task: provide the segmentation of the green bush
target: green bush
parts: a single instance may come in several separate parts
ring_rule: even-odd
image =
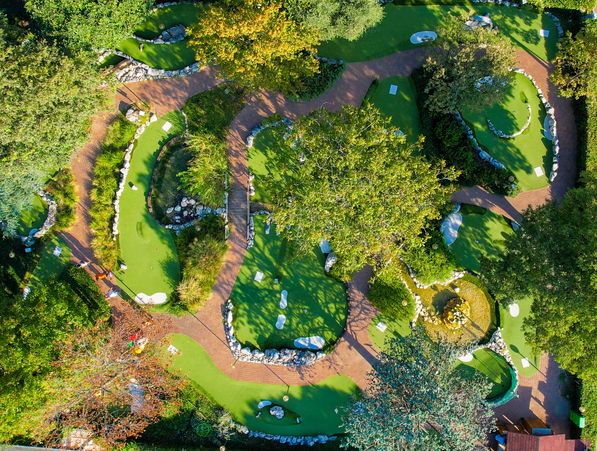
[[[77,201],[73,180],[73,176],[70,168],[65,168],[60,170],[51,178],[46,187],[46,191],[52,195],[57,204],[57,214],[56,229],[60,230],[69,228],[74,220],[75,214],[75,209]]]
[[[594,443],[597,443],[597,380],[593,378],[589,378],[582,381],[581,392],[581,404],[582,412],[586,418],[586,426],[582,431],[582,437],[589,439]]]
[[[321,95],[333,86],[341,77],[345,69],[346,65],[343,63],[333,63],[320,61],[319,72],[310,77],[305,77],[300,80],[301,84],[296,87],[295,91],[286,93],[287,96],[294,100],[301,101],[310,100]]]
[[[420,69],[413,72],[412,77],[415,83],[418,95],[417,100],[421,121],[421,126],[426,137],[423,147],[423,151],[430,160],[444,160],[450,166],[454,167],[460,171],[458,183],[464,186],[470,186],[479,185],[490,191],[498,194],[509,195],[513,194],[512,184],[516,181],[513,173],[507,169],[498,169],[480,158],[472,145],[465,132],[454,116],[450,114],[434,114],[425,107],[426,99],[425,87],[427,82],[424,72]]]
[[[438,232],[432,234],[431,238],[427,241],[424,247],[407,252],[403,257],[406,262],[414,271],[419,282],[426,285],[447,280],[457,268],[457,265],[453,255],[445,244],[437,226]]]
[[[368,297],[372,304],[383,314],[397,320],[403,318],[410,320],[414,315],[414,300],[410,292],[406,287],[402,279],[401,264],[396,265],[391,265],[386,267],[377,274],[373,280],[370,289],[368,293]]]
[[[113,204],[121,174],[120,172],[126,148],[134,136],[136,129],[135,125],[128,121],[123,115],[119,115],[110,126],[106,138],[103,142],[101,152],[96,161],[90,194],[92,205],[90,212],[92,234],[93,232],[92,247],[97,257],[107,268],[115,268],[118,258],[118,252],[117,241],[113,239],[112,230],[112,223],[114,216],[114,208]]]

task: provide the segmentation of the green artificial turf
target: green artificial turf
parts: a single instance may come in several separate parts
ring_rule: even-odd
[[[280,177],[275,173],[271,173],[268,164],[268,160],[277,152],[279,148],[276,144],[278,138],[275,132],[275,127],[270,127],[262,131],[256,136],[252,147],[248,149],[248,161],[250,173],[254,175],[253,184],[255,192],[250,201],[254,203],[270,204],[270,199],[264,185],[263,180],[267,178],[276,179]]]
[[[366,99],[378,108],[386,115],[391,118],[392,125],[397,127],[406,134],[408,141],[412,143],[417,141],[420,131],[419,113],[418,112],[415,87],[410,77],[397,77],[388,78],[373,84],[368,93]],[[398,86],[397,94],[393,95],[389,94],[390,85]]]
[[[269,234],[265,235],[266,215],[254,216],[255,226],[255,245],[247,253],[230,297],[234,305],[234,325],[236,337],[241,344],[264,349],[271,348],[294,347],[293,341],[298,337],[322,336],[328,345],[334,343],[343,332],[347,311],[346,295],[343,285],[325,274],[323,267],[323,255],[318,247],[307,255],[290,255],[290,250],[285,240],[276,234],[276,229],[273,223]],[[279,314],[284,314],[287,318],[283,330],[278,330],[275,326]],[[279,306],[282,290],[288,290],[287,307],[283,310]],[[257,282],[253,279],[259,270],[265,275],[261,282]]]
[[[515,45],[544,60],[553,58],[556,52],[558,37],[556,28],[552,18],[545,15],[540,15],[532,11],[517,8],[486,4],[480,5],[434,5],[412,6],[390,4],[386,5],[384,19],[377,25],[369,30],[359,39],[353,42],[342,39],[324,42],[320,45],[319,52],[321,56],[343,59],[348,62],[371,60],[402,50],[406,50],[422,46],[411,44],[409,39],[413,33],[425,30],[438,31],[447,19],[464,14],[467,18],[474,14],[488,13],[503,34],[509,38]],[[538,31],[542,28],[550,30],[549,38],[540,37]]]
[[[457,263],[469,270],[478,272],[480,268],[480,260],[481,254],[490,257],[495,256],[503,251],[505,238],[514,233],[508,222],[501,216],[488,210],[482,214],[462,214],[463,220],[458,230],[458,238],[450,247],[456,259]]]
[[[504,308],[500,305],[500,319],[502,336],[507,345],[514,363],[520,374],[526,377],[533,376],[538,370],[540,362],[539,356],[533,352],[530,345],[525,338],[523,330],[523,321],[529,316],[532,303],[532,298],[525,297],[516,301],[519,306],[519,315],[515,318],[510,315],[508,308]],[[521,361],[525,357],[531,365],[527,368],[523,368]]]
[[[546,113],[536,89],[530,80],[522,74],[515,74],[514,80],[505,99],[482,112],[467,110],[462,111],[463,117],[471,126],[479,143],[487,150],[489,154],[501,162],[515,174],[520,191],[527,191],[548,186],[553,157],[552,143],[544,137],[543,123]],[[509,135],[523,128],[528,116],[527,103],[531,106],[531,122],[529,128],[519,136],[513,139],[506,139],[500,138],[489,129],[487,119],[491,120],[496,127]],[[534,169],[539,166],[543,171],[543,175],[537,176]]]
[[[147,39],[155,39],[161,32],[165,30],[181,24],[189,27],[197,22],[203,10],[203,5],[200,3],[182,3],[166,7],[158,8],[146,19],[144,23],[137,28],[134,33],[138,36]]]
[[[411,333],[410,323],[410,319],[406,316],[399,318],[392,317],[388,315],[378,314],[369,325],[368,330],[369,337],[378,350],[383,350],[387,341],[392,338],[405,337]],[[376,326],[380,321],[387,325],[385,332],[381,332]],[[411,320],[414,316],[414,309],[410,316]]]
[[[480,373],[487,378],[491,385],[491,389],[487,396],[487,399],[494,398],[504,393],[510,388],[512,380],[508,364],[503,357],[488,349],[480,349],[473,353],[473,360],[470,362],[460,362],[457,366],[455,370],[458,374],[465,378],[471,378],[475,375]]]
[[[174,136],[181,133],[184,127],[182,116],[179,112],[171,112],[148,126],[137,141],[133,151],[124,191],[120,199],[119,239],[120,257],[128,269],[116,273],[120,286],[127,295],[133,298],[140,292],[150,295],[159,292],[164,292],[170,297],[180,278],[180,267],[172,233],[160,225],[148,211],[146,202],[152,173],[160,147]],[[166,133],[162,128],[167,121],[174,126]],[[135,191],[131,189],[131,183],[139,188]]]
[[[187,336],[179,334],[169,336],[171,343],[181,352],[173,358],[171,368],[197,384],[218,404],[227,410],[236,421],[245,425],[251,430],[283,435],[309,435],[342,433],[342,418],[343,412],[358,394],[358,389],[350,378],[339,375],[330,377],[317,384],[302,386],[292,386],[254,383],[232,379],[224,374],[214,365],[206,351],[196,342]],[[276,421],[264,410],[260,418],[256,418],[258,402],[268,400],[275,404],[287,407],[293,416],[299,416],[303,421],[299,424],[291,424],[287,421]],[[289,399],[286,403],[282,399],[288,390]],[[227,348],[220,352],[230,352]]]
[[[34,195],[30,208],[22,211],[17,229],[17,233],[26,237],[33,228],[39,229],[43,224],[47,216],[47,205],[39,195]]]
[[[44,242],[40,252],[40,257],[33,273],[32,283],[41,283],[42,284],[51,279],[60,277],[69,263],[71,255],[71,251],[66,242],[56,235],[53,234]],[[59,257],[52,254],[57,246],[63,249]]]

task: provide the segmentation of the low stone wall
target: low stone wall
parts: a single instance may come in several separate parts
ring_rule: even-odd
[[[489,128],[494,134],[500,138],[507,139],[513,139],[521,135],[530,125],[532,117],[532,111],[531,106],[527,103],[528,117],[525,123],[522,128],[518,131],[512,134],[508,134],[496,128],[489,118],[486,119]]]
[[[167,29],[167,30],[162,31],[158,37],[153,39],[145,39],[135,35],[135,39],[141,42],[155,44],[172,44],[183,41],[186,36],[186,30],[184,25],[180,24]]]
[[[456,120],[460,123],[473,147],[478,154],[480,158],[486,161],[495,167],[499,169],[505,169],[505,166],[500,162],[487,153],[479,144],[475,136],[473,131],[463,118],[459,112],[456,112],[455,115]]]
[[[40,190],[39,194],[42,199],[48,204],[48,213],[46,218],[42,226],[34,233],[33,237],[37,239],[42,237],[55,225],[57,218],[57,204],[49,193]]]
[[[336,441],[337,437],[333,435],[328,435],[322,434],[310,436],[302,435],[304,436],[293,436],[277,435],[253,431],[249,430],[246,426],[233,422],[232,427],[238,432],[252,438],[265,439],[263,440],[273,441],[292,446],[313,446],[319,444],[325,444],[332,441]]]
[[[177,70],[166,70],[153,68],[131,57],[127,54],[117,50],[115,50],[110,52],[130,61],[130,64],[119,71],[116,75],[117,80],[123,83],[136,82],[138,81],[149,80],[163,79],[188,76],[199,71],[201,68],[201,64],[196,62],[184,68]]]

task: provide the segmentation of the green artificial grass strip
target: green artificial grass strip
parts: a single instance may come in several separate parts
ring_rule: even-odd
[[[553,155],[553,144],[544,137],[543,125],[546,113],[537,91],[531,81],[523,75],[517,73],[505,99],[501,102],[492,106],[483,112],[462,110],[463,117],[471,126],[479,143],[487,150],[489,154],[502,163],[515,174],[521,192],[545,187],[549,184],[549,175],[551,171]],[[531,106],[531,123],[525,132],[513,139],[504,139],[497,136],[490,130],[487,121],[488,117],[496,127],[507,133],[514,133],[522,128],[528,116],[527,103]],[[542,169],[543,174],[539,176],[534,172],[538,166]]]
[[[502,336],[508,347],[515,366],[521,375],[527,377],[533,376],[538,370],[540,363],[540,356],[533,352],[531,346],[525,338],[523,330],[523,322],[530,314],[531,306],[533,301],[529,296],[515,301],[519,306],[519,314],[516,318],[511,316],[508,308],[500,307],[500,319]],[[524,368],[521,362],[524,357],[530,362],[529,368]]]
[[[134,38],[127,38],[118,45],[118,49],[136,60],[146,64],[153,68],[168,70],[177,70],[189,66],[195,62],[195,55],[193,50],[189,47],[186,39],[182,41],[171,44],[162,44],[144,43]]]
[[[420,123],[416,97],[416,89],[410,77],[400,77],[396,76],[385,79],[373,85],[367,95],[367,100],[380,109],[381,112],[391,118],[392,125],[397,127],[406,134],[407,140],[412,143],[416,142],[420,133]],[[398,86],[396,95],[389,94],[391,84]]]
[[[31,203],[30,208],[22,211],[17,230],[18,235],[27,236],[33,228],[39,229],[43,224],[47,216],[48,210],[47,205],[40,196],[36,194],[33,198]]]
[[[138,139],[133,151],[124,191],[121,196],[120,201],[119,236],[120,258],[127,265],[127,269],[116,273],[120,286],[126,294],[132,298],[138,293],[142,292],[149,295],[160,292],[166,293],[170,297],[180,278],[180,267],[172,233],[160,225],[148,211],[146,203],[152,173],[160,147],[170,139],[183,131],[184,127],[182,116],[179,112],[171,112],[149,125]],[[162,128],[167,121],[173,126],[167,133]],[[138,191],[131,190],[131,184],[137,185]]]
[[[465,268],[472,271],[478,272],[480,268],[480,258],[482,254],[491,258],[504,251],[505,239],[514,232],[506,219],[497,214],[488,210],[483,214],[463,214],[463,220],[461,225],[458,230],[458,238],[450,247],[458,263]]]
[[[252,182],[255,192],[251,199],[253,203],[269,204],[271,200],[265,188],[264,179],[268,178],[279,179],[279,174],[271,172],[268,166],[268,159],[280,150],[277,142],[278,136],[275,132],[275,127],[271,127],[263,130],[256,136],[252,147],[248,149],[248,163],[250,173],[255,176]]]
[[[235,421],[245,425],[251,430],[283,435],[309,435],[342,433],[342,416],[344,411],[358,394],[358,389],[350,378],[340,375],[330,377],[317,384],[305,386],[291,386],[253,383],[236,380],[225,375],[214,365],[206,351],[196,342],[187,336],[180,334],[174,334],[169,337],[171,342],[181,353],[173,357],[171,368],[200,386],[214,401],[229,412]],[[297,415],[303,420],[300,424],[281,421],[274,421],[265,408],[260,418],[256,418],[258,402],[268,400],[289,409],[292,416]],[[288,391],[289,402],[284,402],[282,398]],[[230,352],[226,349],[221,352]]]
[[[480,349],[473,353],[473,360],[470,362],[460,362],[455,370],[458,374],[467,379],[471,378],[475,375],[481,374],[487,378],[491,385],[491,389],[487,396],[487,399],[494,398],[504,393],[510,388],[512,380],[508,364],[503,357],[488,349]]]
[[[558,37],[556,26],[551,17],[523,9],[486,4],[482,5],[434,5],[408,6],[389,4],[385,8],[385,18],[377,25],[366,32],[362,37],[355,41],[339,39],[322,43],[318,53],[322,56],[344,60],[348,62],[364,61],[382,57],[400,50],[406,50],[422,46],[410,44],[410,36],[416,32],[426,30],[438,31],[446,20],[452,17],[458,18],[462,13],[468,17],[474,14],[488,13],[503,34],[509,38],[515,45],[543,60],[552,59],[556,54]],[[548,29],[550,33],[548,38],[539,37],[539,29]]]
[[[320,336],[324,338],[327,346],[333,343],[343,333],[347,312],[346,294],[342,284],[325,274],[323,255],[318,247],[306,255],[290,255],[290,250],[285,240],[276,234],[275,224],[271,225],[270,233],[265,235],[266,215],[254,216],[255,226],[255,244],[247,253],[230,297],[234,305],[234,325],[236,337],[241,344],[264,349],[271,348],[294,347],[294,340],[299,337]],[[288,290],[287,307],[283,309],[279,307],[282,290]],[[283,330],[278,330],[275,326],[279,314],[287,316]],[[260,283],[253,279],[259,270],[265,275]]]
[[[405,316],[400,318],[395,318],[388,315],[378,314],[369,325],[368,330],[369,337],[378,350],[383,350],[385,347],[385,343],[390,339],[408,336],[411,332],[410,323],[410,319]],[[376,327],[379,322],[382,322],[386,324],[387,328],[383,333]],[[414,316],[414,310],[410,316],[411,320]]]
[[[51,279],[60,277],[69,263],[71,255],[71,251],[66,242],[53,233],[48,240],[43,243],[43,246],[40,252],[40,258],[33,274],[32,282],[42,284]],[[62,249],[61,256],[56,256],[52,254],[57,246]]]
[[[156,8],[152,14],[147,18],[145,22],[136,29],[134,33],[138,36],[147,39],[154,39],[163,31],[181,24],[187,27],[194,25],[197,22],[203,11],[203,5],[200,3],[188,4],[190,3],[182,3],[162,8]]]

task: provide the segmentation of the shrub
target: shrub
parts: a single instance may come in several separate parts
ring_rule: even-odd
[[[416,249],[410,250],[403,256],[406,262],[412,269],[415,272],[417,280],[424,285],[429,285],[436,282],[441,282],[449,279],[453,272],[457,269],[457,265],[452,254],[443,241],[441,236],[438,232],[433,238],[428,241],[424,247]]]
[[[581,404],[582,412],[586,418],[586,426],[582,431],[582,437],[589,439],[594,443],[597,442],[597,381],[593,378],[587,378],[582,381],[581,396]]]
[[[177,289],[177,305],[187,310],[194,310],[200,308],[207,300],[220,269],[227,247],[224,237],[224,224],[222,218],[215,216],[208,216],[199,222],[196,227],[185,229],[177,238],[177,245],[182,265],[182,280]]]
[[[77,201],[76,192],[75,194],[72,172],[68,167],[60,170],[51,178],[46,187],[46,191],[52,195],[57,204],[57,214],[56,229],[67,229],[73,222],[75,214],[75,208]]]
[[[337,82],[344,72],[346,65],[343,63],[320,61],[319,71],[311,77],[304,77],[300,79],[300,83],[293,92],[286,93],[287,96],[294,100],[301,101],[310,100],[321,95],[333,86]]]
[[[400,267],[390,264],[378,273],[373,280],[368,295],[368,297],[372,304],[383,314],[391,317],[395,319],[405,318],[409,321],[414,315],[414,300],[410,292],[403,282]]]
[[[121,174],[120,170],[126,148],[134,136],[136,129],[135,125],[129,122],[123,115],[119,115],[110,126],[106,138],[103,142],[101,152],[96,161],[90,196],[92,203],[90,212],[93,237],[91,245],[97,257],[107,268],[114,268],[118,258],[117,241],[113,239],[112,230],[112,222],[114,218],[114,209],[113,204]]]

